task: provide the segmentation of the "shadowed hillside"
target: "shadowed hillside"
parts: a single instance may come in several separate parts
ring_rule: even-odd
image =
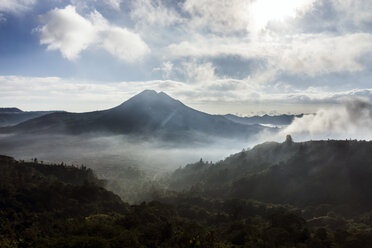
[[[36,118],[45,115],[52,113],[56,111],[35,111],[25,112],[17,108],[0,108],[0,127],[11,126],[16,125],[22,122]]]
[[[372,193],[372,142],[358,141],[314,141],[299,143],[292,142],[289,136],[287,141],[283,143],[270,142],[259,145],[250,150],[232,155],[224,160],[214,164],[201,161],[197,163],[188,165],[174,173],[171,178],[171,187],[182,189],[192,188],[206,195],[212,195],[217,197],[254,199],[267,202],[285,204],[291,204],[302,207],[323,204],[330,204],[338,207],[339,211],[347,211],[353,209],[357,211],[365,211],[372,208],[372,201],[369,197]]]

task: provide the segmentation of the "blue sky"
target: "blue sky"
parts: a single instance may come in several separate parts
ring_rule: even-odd
[[[163,91],[197,109],[212,113],[235,113],[246,115],[269,113],[287,113],[312,112],[323,106],[336,105],[345,99],[358,97],[372,101],[372,7],[369,0],[181,0],[177,1],[161,0],[0,0],[0,106],[15,106],[27,110],[61,109],[80,112],[107,108],[115,106],[144,89]]]

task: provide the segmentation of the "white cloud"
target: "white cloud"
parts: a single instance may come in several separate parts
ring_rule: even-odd
[[[217,56],[220,61],[225,56],[238,56],[246,60],[256,61],[261,66],[255,71],[251,71],[252,74],[262,73],[269,76],[266,82],[271,82],[281,75],[291,75],[313,77],[326,76],[333,73],[357,73],[368,69],[366,54],[372,53],[372,36],[369,32],[354,29],[353,32],[339,32],[305,33],[300,25],[309,20],[313,21],[324,13],[319,11],[319,6],[325,9],[330,8],[327,18],[335,21],[329,29],[332,30],[338,27],[337,22],[342,22],[345,27],[351,22],[366,23],[371,23],[371,5],[368,0],[345,1],[337,0],[330,0],[334,4],[327,3],[323,0],[285,0],[281,1],[265,0],[256,1],[252,0],[237,1],[187,0],[181,6],[186,14],[187,22],[181,24],[186,33],[182,39],[171,39],[161,54],[168,61],[184,60],[189,61],[190,59],[199,60],[205,63],[212,62]],[[342,19],[349,15],[347,23]],[[253,32],[259,32],[253,36]]]
[[[367,33],[355,33],[336,36],[331,36],[323,34],[311,34],[313,35],[301,34],[284,38],[275,36],[268,38],[263,38],[253,42],[249,40],[244,41],[240,39],[216,37],[202,38],[191,41],[186,41],[176,44],[172,44],[168,46],[169,56],[174,58],[193,57],[197,57],[201,58],[205,57],[232,56],[239,56],[246,59],[264,60],[268,62],[268,66],[265,70],[282,72],[290,74],[302,74],[310,76],[317,76],[327,74],[334,72],[351,72],[362,71],[365,66],[362,56],[372,51],[372,35]]]
[[[124,1],[122,0],[82,0],[70,0],[70,3],[75,6],[77,6],[78,9],[88,9],[92,7],[92,5],[96,5],[96,3],[102,3],[116,10],[120,10],[121,4]]]
[[[105,31],[101,31],[102,33],[102,47],[110,53],[110,54],[119,58],[122,60],[129,62],[134,62],[142,58],[149,52],[149,48],[139,35],[132,32],[126,29],[121,28],[117,27],[107,27],[107,30],[105,27]]]
[[[212,82],[216,80],[217,78],[215,74],[215,68],[212,63],[206,63],[188,62],[184,62],[179,70],[185,77],[188,82],[195,83],[199,83],[204,84]]]
[[[278,53],[278,60],[274,61],[273,66],[285,72],[296,74],[305,74],[313,76],[335,72],[350,72],[361,71],[365,68],[361,57],[365,54],[372,51],[372,35],[365,33],[356,33],[339,36],[314,35],[299,37],[295,39],[290,43],[282,48],[283,53]]]
[[[190,57],[212,57],[228,55],[235,55],[247,58],[250,58],[260,56],[264,56],[268,53],[262,53],[265,48],[262,44],[256,43],[252,43],[248,40],[232,37],[204,36],[206,37],[200,36],[190,41],[183,41],[179,43],[170,44],[167,51],[171,57],[175,58]]]
[[[41,22],[46,24],[38,29],[41,35],[40,40],[41,44],[47,44],[49,50],[60,50],[63,56],[71,60],[77,58],[80,52],[88,48],[94,41],[98,39],[96,30],[92,22],[79,15],[75,10],[74,6],[68,6],[64,9],[55,9],[42,16],[41,15]]]
[[[115,9],[120,10],[120,6],[123,1],[124,0],[106,0],[105,2],[110,6]]]
[[[182,19],[177,11],[164,5],[161,0],[138,0],[132,2],[131,10],[130,15],[133,20],[135,20],[137,24],[143,25],[154,26],[169,26],[178,23],[182,22]]]
[[[172,62],[168,61],[165,62],[164,61],[161,67],[157,67],[152,70],[154,71],[158,71],[162,72],[163,76],[163,78],[168,79],[171,75],[173,71],[173,66],[174,66]]]
[[[372,139],[372,105],[369,101],[362,99],[357,99],[353,98],[343,102],[342,104],[328,108],[323,108],[317,111],[315,114],[307,115],[301,118],[296,118],[291,125],[290,125],[281,132],[284,134],[290,134],[300,139],[322,139],[326,138],[337,139],[347,139],[351,138],[356,139]]]
[[[252,21],[252,25],[250,25],[253,31],[259,31],[265,29],[270,22],[280,22],[282,23],[292,18],[293,19],[304,14],[310,10],[311,10],[314,4],[317,0],[283,0],[279,1],[267,0],[256,0],[251,4],[250,9],[250,13]]]
[[[333,3],[333,7],[338,13],[342,18],[338,24],[342,23],[344,25],[348,23],[346,22],[350,22],[353,24],[358,26],[362,24],[367,24],[372,22],[372,5],[370,0],[332,0],[331,2]]]
[[[0,76],[0,106],[16,106],[26,110],[39,109],[61,109],[71,111],[89,111],[109,108],[117,105],[136,94],[146,89],[152,89],[158,91],[163,91],[187,104],[191,103],[195,106],[202,107],[206,104],[210,106],[207,110],[215,113],[223,111],[232,113],[236,111],[234,107],[239,106],[242,114],[253,108],[256,112],[264,108],[272,110],[284,105],[291,106],[302,104],[315,106],[339,103],[342,99],[363,97],[372,100],[372,89],[358,89],[341,92],[328,92],[321,89],[311,88],[303,91],[299,91],[288,87],[287,92],[277,91],[269,85],[254,84],[255,79],[240,80],[216,77],[214,81],[207,81],[203,84],[195,84],[169,80],[136,81],[103,83],[74,80],[68,80],[56,77],[44,77]],[[203,67],[208,68],[208,64]],[[209,79],[209,74],[205,77]],[[257,109],[257,105],[262,107]]]
[[[190,25],[196,28],[206,28],[214,32],[223,33],[246,32],[248,27],[250,17],[249,16],[249,7],[250,1],[246,0],[231,0],[227,1],[223,0],[219,1],[211,0],[186,0],[183,5],[184,10],[191,15]]]
[[[294,19],[304,14],[312,9],[314,2],[319,0],[283,0],[279,1],[267,0],[221,0],[217,1],[213,0],[186,0],[183,5],[183,10],[191,16],[189,22],[191,27],[196,28],[206,29],[210,31],[222,34],[247,33],[255,33],[264,30],[270,22],[279,22],[283,23],[289,19]]]
[[[149,51],[147,44],[143,41],[139,35],[125,28],[110,25],[106,19],[97,11],[92,12],[87,19],[77,13],[74,6],[69,5],[62,9],[56,9],[52,10],[46,14],[41,16],[41,21],[44,25],[36,29],[40,34],[40,43],[48,45],[48,50],[59,50],[65,58],[72,60],[76,59],[81,52],[91,47],[101,47],[113,55],[124,61],[130,62],[134,62],[143,58]]]
[[[29,10],[36,2],[36,0],[1,0],[0,3],[0,11],[6,12],[17,13],[23,12]]]
[[[153,54],[162,59],[161,63],[169,62],[176,65],[181,60],[190,58],[210,63],[214,57],[237,56],[247,60],[256,60],[263,65],[256,71],[252,71],[253,74],[262,73],[269,76],[268,81],[275,79],[277,75],[282,74],[303,75],[315,77],[332,73],[355,72],[361,72],[366,68],[364,55],[372,50],[371,33],[302,33],[302,28],[293,24],[307,14],[316,16],[317,9],[324,0],[285,0],[281,1],[265,0],[256,1],[250,0],[217,1],[213,0],[188,0],[175,4],[167,4],[162,0],[137,0],[131,1],[128,6],[130,10],[129,14],[135,25],[135,29],[141,36],[134,32],[127,29],[113,26],[96,11],[88,16],[82,16],[75,11],[67,10],[70,6],[63,9],[54,9],[61,12],[58,21],[62,31],[55,30],[53,25],[46,22],[42,28],[51,28],[42,37],[41,42],[48,45],[48,49],[58,49],[66,58],[73,59],[78,57],[81,52],[92,47],[101,47],[113,55],[123,60],[132,62],[143,57],[150,50],[141,37],[154,47]],[[367,0],[350,1],[331,0],[337,11],[345,16],[350,15],[349,22],[358,17],[365,22],[370,21]],[[71,22],[64,20],[65,16],[61,11],[70,12]],[[115,0],[113,6],[120,6],[120,0]],[[337,20],[340,16],[336,15],[328,18]],[[79,2],[90,3],[85,0],[73,0]],[[259,34],[253,35],[249,34],[258,30]],[[170,73],[164,72],[165,77],[169,77]],[[361,14],[357,15],[357,9]]]

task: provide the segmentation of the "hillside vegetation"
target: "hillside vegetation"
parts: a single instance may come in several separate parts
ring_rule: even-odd
[[[372,214],[370,202],[371,143],[351,141],[325,141],[294,143],[290,138],[284,143],[266,143],[234,155],[216,164],[201,161],[176,171],[168,185],[174,185],[177,191],[163,188],[153,189],[152,201],[134,205],[125,204],[117,195],[104,189],[105,182],[96,178],[93,171],[83,166],[69,166],[62,164],[43,164],[35,159],[31,162],[17,161],[10,157],[0,156],[0,247],[107,247],[258,247],[262,248],[281,247],[321,248],[325,247],[348,248],[361,248],[372,247]]]
[[[315,206],[321,204],[329,204],[336,210],[347,213],[372,210],[372,179],[372,142],[358,141],[312,141],[300,143],[294,143],[289,136],[286,142],[282,143],[270,142],[259,145],[250,150],[240,152],[214,164],[201,161],[197,163],[188,165],[178,170],[171,177],[170,186],[179,189],[192,189],[202,194],[216,197],[252,199],[273,203],[294,205],[298,207]]]

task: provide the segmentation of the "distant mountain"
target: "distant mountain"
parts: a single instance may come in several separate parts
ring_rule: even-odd
[[[23,111],[17,108],[13,108],[15,107],[11,108],[0,108],[0,113],[16,113],[23,112]]]
[[[16,125],[22,122],[35,118],[48,114],[56,112],[57,111],[35,111],[25,112],[17,108],[0,108],[0,127],[11,126]]]
[[[238,198],[253,199],[270,203],[289,204],[301,207],[323,204],[329,204],[339,211],[361,210],[366,211],[372,208],[372,164],[372,142],[360,141],[313,141],[301,143],[294,143],[289,139],[283,143],[270,142],[259,145],[248,151],[244,151],[233,155],[220,162],[213,164],[200,161],[177,170],[171,177],[170,188],[182,190],[191,188],[208,196],[227,198]]]
[[[127,101],[116,107],[107,110],[83,113],[68,113],[68,112],[48,114],[31,120],[26,121],[13,127],[0,129],[1,132],[32,133],[56,133],[71,134],[94,133],[133,134],[149,137],[154,135],[169,139],[186,139],[190,137],[196,137],[203,140],[203,136],[228,137],[228,138],[235,137],[244,138],[256,134],[265,128],[259,125],[246,125],[234,122],[228,119],[223,116],[207,114],[188,107],[179,101],[174,99],[162,92],[158,93],[150,90],[145,90]]]
[[[267,115],[260,116],[242,117],[230,114],[226,114],[228,115],[224,115],[227,119],[231,120],[237,123],[244,124],[252,125],[253,124],[266,124],[276,126],[280,126],[287,125],[291,124],[294,119],[295,118],[299,118],[303,117],[303,114],[295,115],[285,115],[287,114],[273,116]]]

